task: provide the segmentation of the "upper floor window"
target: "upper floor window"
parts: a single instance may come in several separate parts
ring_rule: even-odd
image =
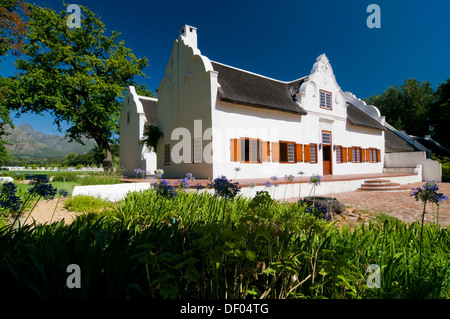
[[[321,90],[320,91],[320,107],[323,108],[331,110],[332,108],[332,94],[333,93]]]

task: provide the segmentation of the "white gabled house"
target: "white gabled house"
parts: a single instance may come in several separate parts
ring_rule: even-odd
[[[301,170],[307,177],[313,174],[328,175],[338,175],[384,173],[386,164],[393,170],[402,167],[407,152],[414,153],[407,165],[410,169],[423,164],[423,177],[430,176],[440,178],[440,166],[426,158],[423,147],[388,124],[375,106],[367,105],[349,92],[343,92],[337,82],[330,63],[325,54],[318,56],[309,74],[287,83],[213,61],[201,54],[197,46],[197,28],[185,25],[174,43],[172,53],[158,91],[158,100],[139,96],[131,86],[127,91],[120,118],[120,163],[132,176],[134,168],[140,168],[150,175],[157,169],[163,169],[165,178],[180,178],[189,172],[198,178],[213,178],[223,175],[232,178],[236,175],[235,168],[240,167],[238,178],[267,178],[274,176],[297,175]],[[140,143],[145,125],[156,125],[162,133],[157,145],[156,153],[150,152]]]
[[[158,127],[164,135],[158,143],[157,152],[158,168],[164,169],[166,177],[179,177],[189,172],[200,178],[213,178],[220,175],[235,176],[235,167],[240,167],[239,178],[249,178],[294,175],[302,170],[306,175],[317,174],[330,174],[379,173],[383,172],[384,140],[384,128],[382,124],[346,100],[346,95],[339,87],[327,57],[323,54],[318,57],[309,75],[290,82],[279,81],[209,60],[197,47],[196,27],[185,26],[174,44],[171,56],[158,92]]]

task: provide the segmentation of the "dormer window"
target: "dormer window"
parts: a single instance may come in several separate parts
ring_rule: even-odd
[[[320,91],[320,108],[322,108],[332,110],[332,93],[327,91],[321,90]]]

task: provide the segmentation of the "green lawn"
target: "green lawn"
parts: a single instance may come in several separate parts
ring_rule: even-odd
[[[82,185],[78,182],[51,182],[52,185],[59,190],[61,189],[65,189],[68,193],[68,196],[72,196],[71,195],[75,186],[77,186]],[[23,192],[27,192],[27,191],[30,186],[29,184],[18,183],[16,184],[18,189],[19,190]]]

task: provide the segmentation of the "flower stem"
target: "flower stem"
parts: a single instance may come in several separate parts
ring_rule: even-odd
[[[28,197],[27,197],[22,205],[22,206],[16,216],[16,217],[11,225],[11,230],[15,224],[18,220],[22,213],[24,208],[25,208],[29,200],[32,196],[33,195],[29,194]]]
[[[52,222],[52,220],[54,216],[55,212],[57,208],[58,202],[59,204],[60,197],[58,197],[58,199],[54,209],[51,217],[50,220],[49,224],[53,223]]]
[[[419,280],[421,280],[422,261],[422,248],[423,232],[424,218],[426,211],[426,207],[427,201],[424,202],[424,207],[422,215],[421,228],[420,236],[419,249]]]
[[[31,209],[24,222],[25,225],[26,223],[26,222],[30,216],[32,212],[37,205],[37,204],[42,196],[39,196],[39,197],[36,201],[32,209]]]

